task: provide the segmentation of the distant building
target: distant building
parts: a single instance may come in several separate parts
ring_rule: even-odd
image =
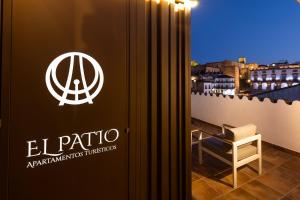
[[[282,63],[274,63],[270,66],[259,66],[259,68],[250,71],[250,77],[251,85],[253,90],[264,90],[262,91],[274,90],[287,87],[294,86],[300,84],[300,64],[289,64],[286,62]]]
[[[247,62],[247,61],[246,57],[240,57],[238,60],[239,64],[240,63],[246,64]]]
[[[243,79],[248,80],[250,77],[250,71],[253,70],[257,69],[260,66],[256,63],[241,63],[240,68],[240,79]]]
[[[207,93],[212,92],[212,87],[216,90],[213,84],[215,84],[215,80],[209,79],[208,78],[205,82],[202,77],[210,77],[215,74],[220,75],[225,75],[229,77],[234,80],[234,94],[249,93],[250,87],[250,71],[258,69],[259,65],[256,63],[247,63],[247,59],[244,57],[238,58],[238,61],[234,61],[226,60],[218,62],[213,62],[195,66],[196,61],[192,63],[193,67],[192,68],[192,73],[193,79],[192,83],[193,89],[198,88],[198,91]],[[204,83],[201,83],[199,87],[199,81]],[[229,93],[232,94],[231,88]],[[224,93],[222,92],[213,92],[216,93]],[[233,87],[231,85],[227,87]]]
[[[193,84],[192,91],[209,94],[211,93],[229,95],[235,95],[235,84],[234,77],[228,76],[229,75],[217,74],[206,74],[202,76],[200,76],[196,81],[194,78]]]
[[[211,66],[206,66],[205,69],[205,73],[221,73],[221,69],[219,67]]]
[[[238,93],[240,89],[240,81],[239,83],[240,72],[239,70],[241,66],[241,63],[234,61],[224,60],[226,61],[214,62],[210,63],[206,63],[204,66],[206,69],[206,73],[210,73],[212,72],[217,73],[221,73],[228,76],[233,77],[235,82],[235,93]]]
[[[215,93],[227,95],[235,95],[235,88],[236,90],[235,83],[235,78],[231,76],[225,75],[217,75],[214,81],[214,88],[212,89],[213,93]]]

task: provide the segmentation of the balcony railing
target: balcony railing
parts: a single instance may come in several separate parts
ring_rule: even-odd
[[[300,101],[294,101],[291,105],[282,100],[278,100],[277,103],[272,102],[268,99],[260,100],[255,97],[252,100],[245,97],[232,97],[220,95],[218,98],[216,95],[191,94],[192,104],[192,117],[213,124],[221,126],[223,124],[231,124],[235,126],[240,126],[251,123],[255,124],[258,128],[258,132],[262,134],[262,139],[267,142],[300,153],[300,127],[298,122],[300,114]]]

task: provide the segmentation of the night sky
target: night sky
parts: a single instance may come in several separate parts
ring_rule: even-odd
[[[192,58],[203,64],[207,62],[221,61],[226,59],[235,60],[242,56],[247,57],[247,62],[256,62],[260,64],[270,64],[286,58],[290,62],[300,61],[300,3],[297,3],[297,0],[200,0],[200,4],[192,10]]]

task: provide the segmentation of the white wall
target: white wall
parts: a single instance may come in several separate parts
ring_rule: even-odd
[[[214,124],[221,126],[224,123],[230,124],[236,126],[240,126],[252,123],[258,127],[258,132],[261,133],[264,141],[283,147],[300,153],[300,102],[296,101],[291,105],[286,104],[284,101],[280,100],[276,103],[272,103],[269,99],[265,99],[263,102],[259,101],[256,97],[249,101],[247,98],[239,99],[237,96],[232,99],[228,96],[225,98],[222,96],[217,97],[208,95],[208,96],[196,94],[192,94],[192,110],[191,108],[192,117]]]

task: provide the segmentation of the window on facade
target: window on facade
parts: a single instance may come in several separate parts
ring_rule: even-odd
[[[298,75],[299,74],[295,73],[293,75],[293,79],[295,82],[298,78]]]
[[[286,80],[287,77],[286,74],[283,74],[281,77],[282,80]]]

